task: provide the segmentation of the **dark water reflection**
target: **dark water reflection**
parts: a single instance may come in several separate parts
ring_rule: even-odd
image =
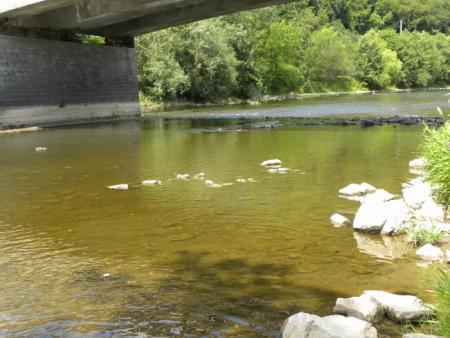
[[[337,198],[337,190],[348,183],[365,181],[395,193],[400,192],[400,183],[408,178],[407,162],[415,156],[422,137],[420,127],[305,127],[222,133],[193,133],[189,121],[156,120],[150,122],[58,129],[29,134],[0,137],[0,308],[0,334],[7,336],[210,336],[277,336],[282,322],[288,315],[300,310],[323,314],[329,314],[337,297],[357,295],[367,289],[414,293],[427,299],[422,271],[417,268],[408,251],[380,256],[373,248],[381,245],[391,249],[377,237],[354,238],[350,228],[335,229],[328,223],[329,216],[335,211],[351,217],[358,203]],[[233,186],[207,190],[201,181],[173,181],[174,173],[202,173],[219,183],[234,182]],[[285,165],[298,171],[285,175],[268,174],[259,164],[263,159],[281,158]],[[161,187],[139,187],[139,181],[152,178],[164,180]],[[110,191],[105,186],[130,182],[129,191]],[[253,177],[257,183],[239,184],[234,181],[239,177]],[[46,153],[34,153],[35,146],[47,146]],[[397,327],[387,327],[384,332],[399,332]],[[201,126],[211,126],[207,120]]]

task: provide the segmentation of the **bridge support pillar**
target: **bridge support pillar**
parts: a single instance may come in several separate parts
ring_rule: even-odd
[[[66,125],[98,121],[140,117],[135,48],[90,45],[72,42],[56,41],[4,35],[0,35],[0,129],[34,126]]]

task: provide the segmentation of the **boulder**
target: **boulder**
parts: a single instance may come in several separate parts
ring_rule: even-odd
[[[441,261],[443,257],[443,253],[441,249],[438,247],[434,246],[430,244],[426,244],[418,249],[416,252],[416,256],[421,259],[431,261]]]
[[[320,317],[305,313],[299,313],[288,318],[288,319],[285,323],[282,336],[284,338],[376,338],[378,337],[376,329],[369,323],[353,317],[346,317],[338,315],[334,315],[325,317]]]
[[[367,194],[368,193],[375,192],[376,188],[371,185],[367,183],[357,184],[352,183],[345,187],[339,190],[339,194],[343,196],[362,196]]]
[[[420,158],[413,160],[409,162],[409,166],[410,168],[419,169],[423,169],[425,166],[426,162],[424,158]]]
[[[434,221],[444,221],[446,216],[445,212],[444,207],[436,203],[431,199],[424,201],[420,206],[420,208],[415,210],[414,212],[414,216],[417,220],[422,221],[428,221],[426,220]]]
[[[142,185],[147,186],[153,186],[160,185],[163,183],[159,180],[155,180],[151,179],[153,180],[146,180],[142,181]]]
[[[427,183],[420,179],[414,179],[409,182],[402,191],[403,197],[408,207],[414,209],[419,209],[425,202],[429,201],[433,201],[432,194],[432,189],[431,185]]]
[[[333,310],[334,313],[344,315],[350,317],[354,317],[368,322],[375,323],[380,321],[384,316],[384,310],[380,303],[379,303],[372,297],[368,295],[364,294],[359,297],[343,298],[338,298],[335,306]]]
[[[108,186],[108,189],[117,190],[127,190],[129,189],[129,185],[127,184],[116,184],[118,185],[114,185]]]
[[[281,165],[282,161],[278,159],[273,159],[269,160],[262,161],[260,165],[265,166],[277,166]]]
[[[421,320],[429,314],[430,310],[424,306],[423,302],[417,297],[409,295],[398,295],[382,291],[365,291],[364,294],[371,296],[378,302],[381,304],[388,318],[397,322],[416,321]]]
[[[350,223],[350,222],[345,216],[335,213],[330,218],[331,223],[336,227],[340,227],[349,225]]]
[[[375,199],[367,199],[362,203],[355,216],[353,223],[353,229],[359,231],[371,233],[380,233],[384,226],[386,222],[385,207],[385,202]]]
[[[386,217],[386,221],[381,231],[381,234],[390,236],[399,234],[403,232],[407,228],[411,225],[412,216],[406,204],[403,199],[398,199],[396,200],[391,200],[386,202],[384,206],[384,212]]]

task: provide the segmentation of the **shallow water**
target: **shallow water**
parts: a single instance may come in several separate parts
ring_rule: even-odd
[[[157,119],[151,121],[56,129],[31,134],[1,135],[0,141],[0,335],[5,336],[187,336],[250,337],[279,336],[282,323],[287,316],[300,310],[324,315],[330,313],[337,297],[355,296],[368,289],[380,289],[401,293],[413,293],[429,300],[423,280],[427,272],[417,267],[411,251],[399,241],[382,242],[379,236],[353,234],[351,228],[332,228],[328,219],[334,211],[352,217],[359,204],[337,197],[337,190],[349,183],[365,181],[394,193],[400,193],[400,184],[409,177],[407,162],[416,156],[421,137],[421,127],[387,126],[370,128],[317,126],[219,133],[196,133],[190,127],[209,127],[212,121],[172,120]],[[218,189],[206,188],[202,181],[174,181],[175,173],[199,173],[219,183],[236,183]],[[297,170],[285,175],[270,174],[258,163],[269,158],[281,158],[285,166]],[[380,329],[386,335],[396,337],[402,329],[389,323]],[[145,179],[160,179],[164,184],[154,187],[142,187],[138,184]],[[131,183],[129,191],[107,190],[106,185]],[[256,179],[256,183],[237,183],[239,177]],[[47,152],[35,153],[36,146],[48,147]]]

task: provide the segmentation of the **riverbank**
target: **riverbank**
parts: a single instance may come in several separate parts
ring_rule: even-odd
[[[320,98],[344,96],[355,96],[388,93],[406,93],[424,91],[443,91],[449,88],[427,88],[425,89],[395,89],[379,91],[372,91],[368,90],[364,91],[349,91],[329,92],[307,93],[291,93],[284,95],[266,95],[259,98],[249,99],[235,99],[233,98],[215,101],[207,102],[174,101],[170,102],[158,103],[149,101],[141,95],[141,110],[145,113],[192,108],[213,107],[227,106],[246,105],[252,106],[264,103],[301,100],[316,98]]]

